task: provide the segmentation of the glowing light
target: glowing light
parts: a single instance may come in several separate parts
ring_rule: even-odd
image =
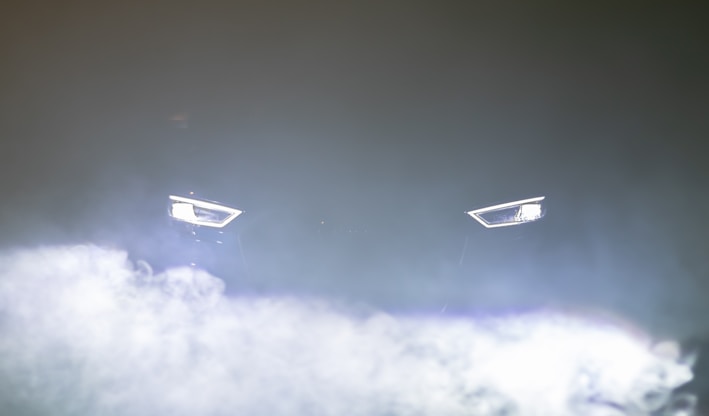
[[[536,220],[542,218],[542,209],[541,204],[534,203],[532,204],[525,204],[520,206],[516,215],[515,219],[519,222],[528,222]]]
[[[172,206],[172,216],[177,219],[184,221],[191,222],[198,220],[194,212],[194,206],[189,203],[185,203],[175,202]]]
[[[487,228],[493,228],[517,225],[532,222],[541,219],[544,215],[544,210],[542,206],[542,201],[546,198],[543,196],[515,201],[507,203],[490,206],[465,212],[471,217]]]
[[[169,213],[171,217],[177,220],[197,225],[218,228],[223,228],[237,217],[243,213],[243,211],[223,205],[208,201],[172,195],[168,197],[172,201]]]

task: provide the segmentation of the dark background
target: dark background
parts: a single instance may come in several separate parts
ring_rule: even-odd
[[[183,2],[92,3],[34,2],[4,3],[0,15],[0,156],[2,245],[6,247],[99,240],[140,211],[134,201],[165,196],[169,187],[185,187],[184,178],[212,188],[231,189],[230,195],[266,195],[286,207],[307,189],[364,207],[377,197],[428,192],[434,200],[440,195],[461,194],[459,211],[517,196],[517,191],[552,189],[578,207],[577,229],[590,250],[583,254],[556,253],[572,270],[580,255],[593,273],[613,275],[600,285],[612,298],[641,297],[633,312],[652,315],[655,324],[702,332],[709,283],[706,240],[708,199],[706,156],[709,61],[706,22],[700,8],[674,5],[531,2]]]

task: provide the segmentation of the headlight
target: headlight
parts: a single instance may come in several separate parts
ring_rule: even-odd
[[[243,211],[233,208],[208,201],[197,199],[178,196],[170,195],[169,215],[174,219],[196,225],[217,228],[222,228],[239,216]]]
[[[545,197],[541,196],[487,207],[470,211],[466,213],[479,222],[487,228],[491,228],[517,225],[536,221],[544,217],[545,213],[544,201]]]

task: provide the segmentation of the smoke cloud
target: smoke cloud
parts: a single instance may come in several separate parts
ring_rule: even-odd
[[[675,344],[667,343],[656,349],[648,337],[611,322],[547,312],[499,316],[395,315],[321,299],[290,297],[226,297],[222,281],[202,271],[185,268],[154,275],[146,265],[132,263],[124,252],[92,246],[65,246],[9,251],[0,256],[0,408],[12,415],[163,415],[536,415],[647,414],[666,403],[672,390],[692,378],[691,368],[679,359]]]

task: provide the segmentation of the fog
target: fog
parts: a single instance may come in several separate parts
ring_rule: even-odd
[[[302,297],[224,297],[222,280],[195,269],[175,269],[155,276],[146,265],[129,263],[126,253],[92,246],[59,246],[3,252],[0,276],[0,332],[0,399],[7,414],[204,415],[530,415],[598,414],[609,401],[629,411],[653,409],[666,400],[669,390],[691,379],[691,363],[682,361],[676,345],[665,342],[659,349],[643,330],[619,319],[549,311],[486,316],[392,315],[359,305]]]
[[[130,2],[67,5],[53,2],[7,4],[0,15],[0,201],[2,400],[15,414],[146,414],[150,413],[337,414],[464,414],[479,405],[488,390],[527,414],[564,414],[562,399],[550,404],[520,386],[491,386],[493,369],[477,367],[478,342],[495,344],[482,361],[496,363],[514,354],[497,334],[497,327],[516,327],[517,315],[491,329],[478,316],[414,315],[432,302],[438,272],[461,256],[435,240],[452,229],[481,257],[503,259],[482,278],[449,281],[440,299],[457,297],[462,310],[551,304],[594,310],[553,321],[551,332],[597,334],[597,314],[617,315],[622,330],[612,333],[627,341],[628,321],[639,322],[631,332],[676,339],[707,334],[708,217],[707,112],[709,100],[707,26],[700,8],[669,4],[648,5],[467,2],[285,2]],[[255,298],[233,285],[234,298],[220,292],[224,276],[132,265],[154,249],[173,250],[161,232],[166,194],[189,191],[246,209],[242,224],[254,219],[250,233],[264,243],[253,250],[276,270],[274,281],[255,281],[272,289]],[[325,263],[327,272],[310,277],[267,262],[272,249],[266,230],[295,236],[312,216],[336,227],[361,227],[360,218],[376,218],[370,229],[386,228],[395,217],[405,237],[368,244],[366,254],[392,261],[383,268],[332,243],[329,254],[305,258],[282,247],[284,258]],[[543,255],[531,254],[522,261],[490,248],[462,212],[476,207],[544,194],[550,203]],[[558,398],[570,396],[568,378],[550,379]],[[533,335],[549,321],[530,317],[523,326]],[[576,362],[577,344],[560,343],[564,358]],[[538,348],[519,349],[523,362],[539,361]],[[390,314],[401,303],[414,314]],[[413,272],[429,285],[411,284]],[[357,281],[358,266],[371,273]],[[620,357],[586,349],[612,361]],[[648,358],[644,340],[637,355]],[[400,253],[428,253],[414,259]],[[475,267],[476,256],[464,256]]]

